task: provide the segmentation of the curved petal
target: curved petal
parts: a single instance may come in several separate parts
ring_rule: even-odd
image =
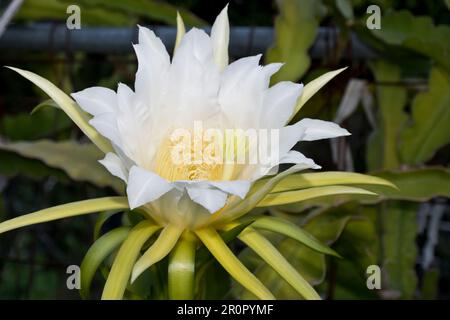
[[[312,141],[316,140],[333,138],[343,136],[347,136],[351,134],[347,130],[332,122],[314,119],[305,118],[300,121],[294,125],[300,127],[304,128],[305,136],[301,139],[304,141]]]
[[[98,132],[91,127],[88,123],[89,118],[78,106],[73,100],[62,91],[49,81],[31,72],[11,67],[8,68],[18,73],[35,84],[40,88],[54,100],[56,104],[60,107],[99,149],[105,153],[109,152],[112,148],[109,142],[98,134]]]
[[[105,158],[99,161],[111,174],[121,179],[126,182],[127,182],[128,178],[128,172],[123,164],[121,159],[114,153],[110,153],[112,152],[106,154]]]
[[[177,19],[176,17],[177,25],[177,30],[176,39],[174,47],[174,54],[179,45],[186,32],[185,25],[183,20],[179,12],[177,10]]]
[[[186,189],[189,196],[194,202],[199,204],[205,208],[211,213],[213,213],[224,207],[225,204],[228,197],[227,193],[223,191],[209,187],[204,187],[197,185],[187,185]]]
[[[118,130],[117,123],[117,116],[113,113],[105,113],[98,115],[93,118],[88,123],[93,126],[100,134],[108,139],[116,145],[120,147],[122,146],[122,141],[121,136]]]
[[[285,155],[280,159],[280,164],[304,164],[308,166],[308,168],[316,169],[320,169],[321,167],[315,163],[312,159],[306,157],[301,153],[297,151],[293,150],[291,150]]]
[[[130,208],[133,209],[155,200],[157,199],[172,189],[173,189],[173,185],[153,172],[148,171],[137,166],[133,166],[129,172],[127,192]]]
[[[305,157],[302,153],[292,150],[281,156],[280,155],[279,163],[273,166],[261,166],[259,173],[255,174],[255,179],[268,175],[273,175],[277,173],[279,168],[279,164],[295,164],[299,170],[312,169],[319,169],[322,167],[315,163],[312,159]]]
[[[115,112],[117,109],[117,102],[116,93],[112,90],[107,88],[101,87],[91,87],[72,94],[71,95],[82,109],[87,112],[94,116],[99,115],[104,113]]]
[[[214,60],[221,71],[228,65],[228,55],[229,37],[230,29],[227,11],[228,9],[228,3],[225,7],[217,17],[212,27],[211,34],[211,39],[213,44]]]
[[[238,87],[242,79],[253,69],[258,67],[262,55],[258,53],[258,55],[241,58],[228,65],[221,76],[221,82],[220,95],[228,94]]]
[[[217,93],[219,89],[219,70],[214,61],[211,39],[203,30],[193,28],[186,33],[175,53],[169,73],[169,80],[170,86],[167,88],[168,92],[165,98],[165,102],[166,112],[170,113],[172,124],[175,122],[174,115],[177,116],[179,121],[188,122],[207,119],[219,111],[217,103]]]
[[[155,143],[152,143],[157,136],[150,121],[153,117],[157,118],[157,115],[150,117],[151,110],[147,106],[144,100],[138,96],[125,84],[119,83],[117,91],[118,105],[117,127],[122,144],[118,145],[127,157],[137,163],[138,165],[145,166],[152,157],[155,149]]]
[[[121,83],[118,84],[117,93],[117,97],[118,105],[121,111],[123,111],[129,109],[133,107],[133,105],[135,94],[132,89],[125,84]]]
[[[340,69],[326,73],[313,80],[306,85],[300,98],[296,106],[294,111],[288,121],[292,120],[306,102],[326,84],[336,76],[348,67],[345,67]]]
[[[143,98],[147,103],[149,108],[156,107],[161,101],[162,97],[162,93],[166,85],[164,80],[167,74],[170,64],[170,58],[163,43],[154,33],[154,32],[144,27],[139,26],[139,44],[133,45],[138,61],[138,69],[136,74],[135,87],[136,94]]]
[[[270,88],[267,92],[264,98],[263,112],[261,115],[261,122],[264,123],[267,128],[279,128],[284,126],[292,114],[299,97],[302,93],[303,85],[287,81],[283,81],[278,83]]]
[[[298,141],[304,138],[305,132],[305,127],[298,125],[291,125],[281,128],[279,131],[279,150],[280,158],[282,157],[294,147]]]
[[[229,194],[235,195],[241,198],[241,199],[245,198],[245,197],[249,190],[251,186],[252,181],[238,180],[234,180],[230,181],[214,181],[210,182],[211,185],[219,189],[228,193]]]
[[[312,141],[350,135],[350,133],[335,123],[326,121],[306,118],[292,125],[280,129],[280,143],[279,147],[280,155],[283,156],[299,141]]]
[[[274,63],[263,67],[258,64],[261,55],[240,59],[229,65],[224,71],[221,78],[221,85],[219,95],[219,103],[223,113],[233,126],[235,128],[244,129],[260,127],[260,116],[262,109],[264,97],[269,86],[270,77],[281,68],[282,64]]]

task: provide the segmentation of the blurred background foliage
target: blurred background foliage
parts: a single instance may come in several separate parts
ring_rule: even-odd
[[[286,257],[327,299],[430,299],[450,297],[450,173],[449,169],[450,115],[450,1],[388,0],[236,0],[230,1],[182,0],[168,1],[136,0],[25,0],[10,27],[42,22],[65,23],[67,5],[75,3],[81,7],[81,25],[131,27],[137,25],[174,25],[177,9],[189,26],[205,27],[211,24],[219,11],[229,2],[229,16],[233,26],[274,26],[275,40],[264,55],[265,63],[280,61],[287,63],[271,82],[288,80],[307,82],[323,72],[345,66],[350,67],[315,96],[293,121],[303,117],[314,117],[338,122],[352,132],[351,137],[330,142],[301,143],[298,148],[328,170],[343,170],[369,173],[383,177],[397,184],[399,190],[373,187],[381,195],[375,199],[359,196],[324,197],[296,204],[272,208],[266,213],[290,219],[339,252],[344,258],[327,257],[282,237],[271,238]],[[0,221],[61,203],[123,192],[123,186],[96,162],[101,156],[61,111],[38,88],[4,68],[0,73]],[[0,298],[77,299],[79,294],[66,288],[66,266],[80,264],[93,239],[93,229],[98,235],[117,225],[131,223],[136,217],[132,214],[104,213],[98,217],[88,216],[39,225],[2,235],[0,242]],[[4,49],[0,53],[1,64],[31,70],[47,78],[68,93],[97,85],[115,88],[118,81],[133,84],[136,61],[132,54],[96,54],[80,52],[13,52]],[[231,281],[218,264],[212,259],[197,272],[196,298],[253,298],[248,292]],[[240,257],[279,298],[298,299],[298,294],[268,266],[235,239],[228,243],[240,252]],[[128,292],[128,298],[166,298],[164,261],[157,267],[152,267]],[[322,57],[312,59],[309,54],[322,26],[336,29],[336,41],[331,41]],[[380,265],[382,274],[382,290],[369,290],[366,285],[368,265]],[[366,26],[368,6],[374,4],[381,8],[381,30],[369,30]],[[355,57],[352,53],[355,35],[375,53],[368,59]],[[98,297],[103,279],[101,274],[97,274],[91,296]],[[103,275],[109,271],[107,262],[103,267]],[[1,8],[5,8],[9,1],[0,1]]]

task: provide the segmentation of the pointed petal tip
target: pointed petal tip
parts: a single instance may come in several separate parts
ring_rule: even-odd
[[[138,259],[134,265],[131,274],[130,281],[131,285],[147,268],[144,264],[143,266],[143,261],[142,257]]]
[[[25,70],[18,68],[10,66],[4,66],[4,67],[14,71],[22,75],[23,75],[23,73],[27,70]]]
[[[342,129],[342,136],[348,136],[352,135],[347,129],[343,128]]]
[[[136,199],[133,198],[128,195],[127,199],[128,199],[129,206],[130,210],[133,210],[141,206],[143,204],[139,204],[136,200]],[[127,195],[128,193],[128,187],[127,189]]]
[[[226,14],[228,13],[229,2],[227,2],[227,3],[223,9],[221,11],[219,15],[223,13],[227,13]]]
[[[136,265],[133,269],[130,280],[130,284],[133,284],[136,279],[138,278],[141,273],[141,272],[136,271]]]

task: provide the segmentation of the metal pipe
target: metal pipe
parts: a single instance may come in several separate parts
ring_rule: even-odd
[[[17,26],[9,28],[0,39],[0,50],[29,51],[65,51],[70,52],[79,51],[91,53],[132,53],[132,44],[137,42],[137,28],[91,27],[87,27],[77,30],[68,30],[65,25],[59,24],[38,23],[27,26]],[[232,27],[230,41],[230,56],[239,57],[265,52],[272,43],[275,34],[272,27]],[[332,28],[320,28],[315,42],[310,51],[311,58],[321,58],[327,55],[336,42],[338,31]],[[377,55],[353,34],[351,38],[351,50],[346,50],[346,57],[353,59],[372,59]],[[171,53],[176,36],[176,28],[163,26],[150,26],[161,39]],[[209,33],[209,28],[204,29]]]

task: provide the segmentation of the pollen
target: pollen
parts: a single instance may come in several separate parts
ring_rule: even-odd
[[[163,142],[155,158],[154,165],[154,171],[164,178],[170,181],[186,180],[193,181],[205,180],[214,181],[223,180],[224,169],[225,165],[223,163],[222,158],[217,150],[222,150],[223,146],[219,142],[215,141],[207,143],[200,137],[191,134],[186,136],[187,138],[176,140],[168,138]]]

